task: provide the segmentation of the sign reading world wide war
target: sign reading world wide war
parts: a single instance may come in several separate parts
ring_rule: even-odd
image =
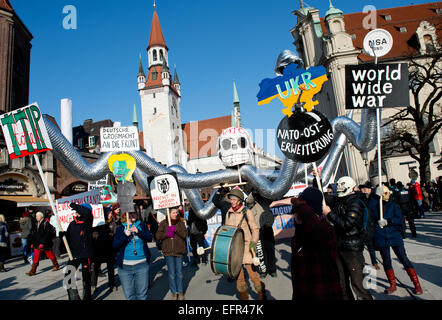
[[[150,188],[151,196],[153,203],[154,210],[163,209],[179,206],[181,205],[181,199],[180,192],[177,180],[176,173],[167,174],[148,178]]]
[[[334,137],[332,128],[328,119],[319,112],[315,110],[311,112],[304,112],[296,111],[292,117],[284,117],[277,130],[277,139],[279,147],[286,157],[304,163],[310,163],[318,161],[325,156],[331,146]]]
[[[399,64],[379,64],[345,65],[346,84],[346,109],[379,108],[402,107],[409,106],[409,83],[408,66],[405,62]]]
[[[52,149],[52,146],[49,137],[47,133],[42,114],[37,103],[35,103],[0,116],[0,121],[3,131],[10,159],[13,159],[47,151]]]

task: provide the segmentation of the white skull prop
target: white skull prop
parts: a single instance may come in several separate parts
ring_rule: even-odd
[[[229,127],[231,128],[224,129],[218,139],[218,154],[220,159],[225,167],[231,167],[248,162],[252,164],[254,163],[251,140],[249,135],[245,129],[237,127]]]

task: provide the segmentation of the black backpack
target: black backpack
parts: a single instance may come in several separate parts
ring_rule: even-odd
[[[374,234],[376,223],[373,213],[364,202],[360,198],[359,200],[364,208],[363,217],[363,227],[362,238],[365,244],[369,243],[373,240]]]

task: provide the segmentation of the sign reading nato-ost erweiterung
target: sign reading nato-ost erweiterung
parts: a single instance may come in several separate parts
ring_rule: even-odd
[[[409,106],[409,89],[408,84],[409,80],[408,71],[408,65],[405,63],[397,64],[374,64],[352,65],[346,65],[345,73],[346,75],[346,109],[379,108],[402,107]]]
[[[100,129],[101,152],[126,151],[136,151],[140,149],[139,142],[139,137],[137,128],[134,125],[129,127],[105,127]]]
[[[311,163],[319,160],[326,155],[333,141],[333,132],[330,123],[326,117],[316,110],[309,112],[303,112],[297,111],[290,117],[284,117],[280,123],[277,130],[277,139],[279,147],[286,157],[304,163]]]
[[[153,203],[154,210],[165,209],[180,206],[181,204],[181,197],[177,179],[176,173],[167,174],[148,178],[148,182],[150,187],[151,196]]]
[[[2,115],[1,114],[0,119],[10,159],[13,159],[47,151],[52,149],[52,146],[49,137],[47,133],[42,114],[37,103],[35,103]]]

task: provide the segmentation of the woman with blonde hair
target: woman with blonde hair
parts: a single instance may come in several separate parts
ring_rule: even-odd
[[[7,255],[8,251],[8,236],[9,238],[8,228],[5,219],[4,215],[0,214],[0,272],[6,272],[6,270],[4,267],[4,263],[6,260]]]

